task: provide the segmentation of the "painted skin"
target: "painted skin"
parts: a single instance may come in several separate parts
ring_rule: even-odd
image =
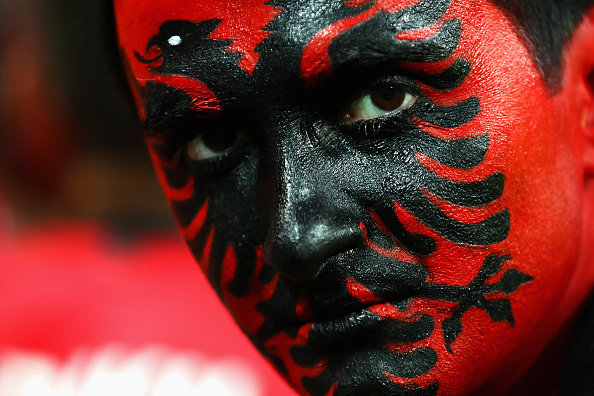
[[[179,227],[209,280],[244,332],[301,395],[440,395],[511,392],[591,289],[592,277],[582,247],[584,194],[580,114],[572,99],[582,95],[572,82],[553,95],[512,24],[495,6],[483,1],[404,0],[296,1],[264,0],[142,2],[115,0],[116,22],[121,50],[146,133],[146,139],[158,175]],[[574,71],[581,54],[578,48],[568,55],[566,70]],[[540,380],[545,391],[554,388],[557,375],[550,375],[552,383]]]

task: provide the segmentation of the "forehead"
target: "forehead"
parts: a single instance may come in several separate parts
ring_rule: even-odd
[[[308,0],[228,0],[224,1],[196,0],[148,1],[140,2],[133,0],[115,0],[115,10],[118,27],[118,31],[126,33],[126,41],[142,44],[144,39],[158,33],[160,25],[167,20],[184,20],[196,22],[212,19],[222,20],[221,24],[211,37],[217,39],[233,39],[242,42],[239,46],[254,47],[269,34],[270,29],[265,29],[280,12],[291,13],[284,28],[292,28],[294,32],[316,25],[323,18],[325,23],[331,17],[347,16],[344,9],[361,10],[373,6],[391,12],[400,10],[425,1],[417,0]]]
[[[252,112],[270,107],[318,106],[317,101],[328,102],[322,92],[351,94],[374,74],[439,73],[462,57],[470,62],[473,71],[464,86],[479,88],[485,86],[483,78],[504,83],[513,91],[509,70],[526,73],[525,47],[515,46],[515,51],[509,51],[510,46],[520,42],[508,18],[488,1],[478,0],[328,0],[320,1],[242,0],[214,2],[206,0],[137,3],[132,0],[115,0],[116,20],[119,41],[141,117],[146,118],[145,110],[158,115],[175,114],[161,106],[165,103],[181,103],[151,89],[156,84],[182,90],[189,98],[184,106],[191,106],[193,111],[212,113],[229,112],[234,108]],[[450,105],[462,99],[460,91],[440,96],[444,103]],[[326,91],[316,89],[330,82]]]
[[[161,26],[165,21],[182,20],[197,23],[208,20],[217,20],[221,22],[208,37],[212,39],[227,40],[234,40],[233,50],[249,57],[254,52],[255,48],[269,34],[263,30],[275,17],[280,12],[279,8],[264,4],[269,0],[231,0],[225,1],[193,0],[149,1],[140,2],[133,0],[115,0],[115,6],[116,22],[119,40],[123,50],[140,51],[145,49],[148,39],[158,34]],[[256,60],[252,59],[251,64]]]
[[[167,63],[177,62],[178,68],[160,71],[187,76],[187,68],[197,59],[210,74],[219,74],[218,66],[226,61],[233,63],[249,75],[253,75],[257,65],[260,70],[276,76],[298,74],[313,85],[321,75],[330,73],[330,46],[339,47],[333,40],[351,30],[350,39],[340,40],[344,50],[334,52],[334,63],[345,63],[356,58],[383,58],[401,53],[399,62],[442,60],[439,54],[436,59],[426,53],[431,50],[452,53],[450,46],[459,40],[460,32],[452,23],[442,34],[438,34],[443,24],[456,16],[444,17],[451,5],[452,0],[337,0],[321,1],[239,0],[222,2],[181,0],[165,2],[144,2],[140,4],[130,0],[118,0],[115,4],[118,35],[123,52],[130,61],[132,53],[146,61],[157,54]],[[143,78],[138,62],[131,62],[132,71],[138,80]],[[435,35],[432,48],[414,42]],[[426,31],[416,35],[402,36],[406,31]],[[466,1],[455,1],[464,8]]]

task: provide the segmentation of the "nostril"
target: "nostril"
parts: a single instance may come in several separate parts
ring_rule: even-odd
[[[269,233],[263,251],[265,261],[276,268],[282,276],[297,281],[305,281],[315,279],[323,269],[328,259],[333,256],[352,249],[363,244],[363,237],[359,227],[332,227],[327,224],[316,224],[311,226],[304,232],[294,232],[290,235],[276,232]]]

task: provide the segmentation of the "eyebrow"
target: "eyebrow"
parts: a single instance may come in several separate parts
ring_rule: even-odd
[[[361,24],[366,26],[357,26],[338,37],[332,42],[328,50],[330,56],[332,70],[337,73],[345,69],[391,64],[398,64],[410,62],[433,62],[445,60],[453,53],[458,46],[462,29],[460,19],[451,19],[444,24],[437,34],[420,40],[398,40],[393,30],[378,26],[379,22],[375,23]],[[451,72],[462,72],[466,69],[459,64]],[[385,33],[378,40],[378,31]],[[329,77],[320,75],[321,81]]]
[[[459,19],[452,19],[446,22],[435,35],[420,40],[405,40],[397,39],[394,30],[372,19],[354,27],[334,39],[328,49],[331,61],[331,68],[337,74],[362,68],[411,62],[433,62],[447,59],[458,48],[462,27]],[[143,134],[149,137],[172,126],[175,122],[189,115],[199,118],[210,118],[211,112],[192,107],[192,99],[184,91],[165,84],[148,82],[145,91],[145,109],[146,117],[142,124]],[[415,78],[440,91],[447,91],[458,87],[467,76],[471,65],[465,60],[460,58],[444,71],[434,74],[415,72]],[[332,75],[320,74],[320,81],[333,79]],[[378,32],[384,32],[383,36],[378,40]]]
[[[171,126],[174,122],[190,112],[191,106],[191,98],[181,90],[175,88],[167,85],[149,81],[144,92],[145,96],[145,102],[144,107],[146,116],[142,124],[143,133],[148,136],[154,135],[155,131],[165,129]]]
[[[143,134],[148,137],[152,136],[158,131],[168,129],[178,121],[188,116],[207,119],[219,114],[221,110],[219,100],[211,96],[201,96],[200,90],[193,90],[189,93],[182,89],[162,83],[153,81],[149,81],[144,89],[145,101],[144,108],[146,116],[142,124]]]

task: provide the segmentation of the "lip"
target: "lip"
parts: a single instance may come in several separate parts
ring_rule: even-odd
[[[318,344],[326,346],[347,340],[366,338],[370,335],[381,330],[384,325],[395,320],[403,322],[413,322],[415,318],[416,314],[412,312],[400,311],[400,318],[392,320],[381,316],[376,312],[389,311],[394,311],[395,307],[403,303],[407,303],[410,299],[406,299],[396,302],[382,301],[351,312],[343,316],[326,320],[315,320],[302,323],[299,327],[311,326],[310,335],[310,342],[313,344]]]
[[[394,317],[401,318],[408,315],[405,311],[411,299],[420,297],[426,287],[426,270],[420,266],[379,255],[374,251],[365,248],[333,256],[328,260],[322,273],[312,281],[299,283],[280,277],[276,292],[278,298],[265,300],[260,306],[260,311],[270,323],[276,323],[279,327],[289,329],[304,329],[308,325],[336,335],[355,333],[360,329],[364,331],[387,317],[382,312],[394,312]],[[291,301],[290,305],[297,305],[288,309],[287,301]]]
[[[372,306],[353,312],[341,317],[324,321],[311,322],[306,325],[312,325],[311,333],[315,334],[313,341],[324,344],[333,343],[347,339],[355,338],[371,331],[381,324],[382,319],[371,311]],[[378,305],[384,305],[388,303],[383,303]]]

